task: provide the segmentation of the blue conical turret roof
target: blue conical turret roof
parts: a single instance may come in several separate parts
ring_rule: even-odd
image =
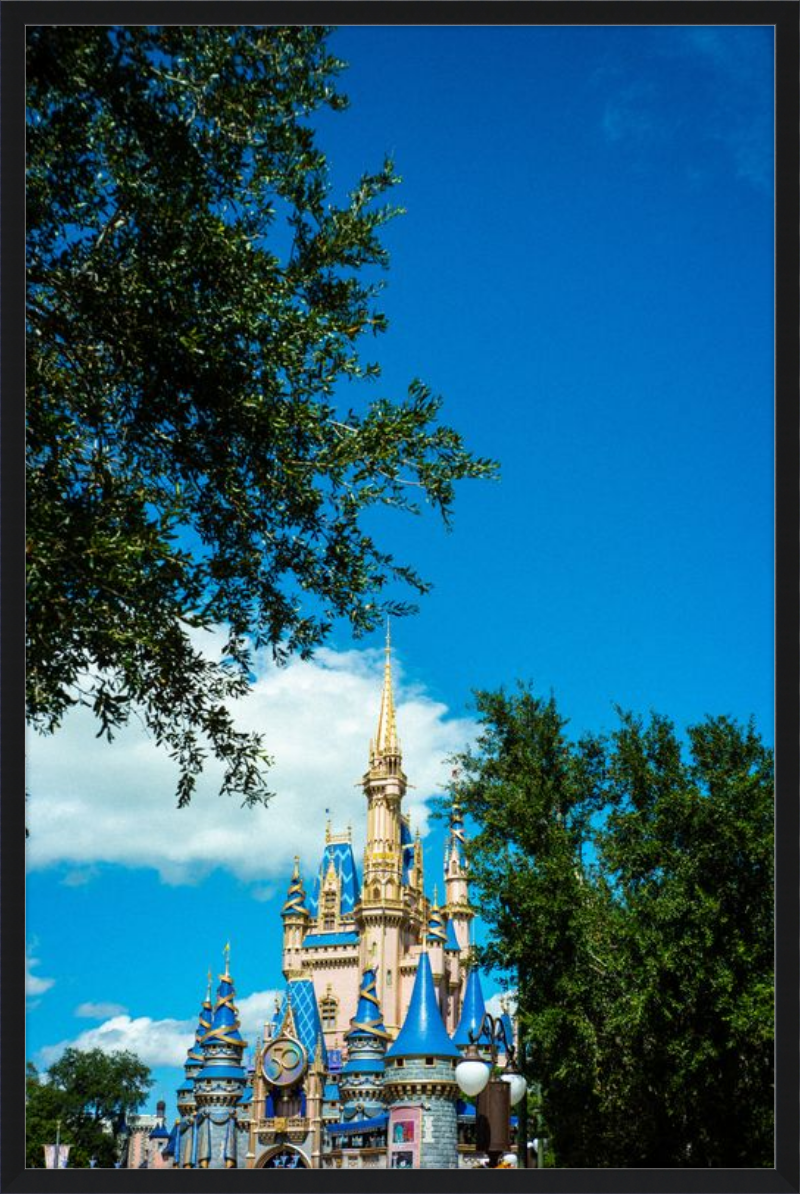
[[[389,1039],[389,1035],[385,1028],[379,1001],[376,995],[376,973],[374,969],[366,969],[363,974],[359,994],[359,1000],[355,1015],[351,1020],[351,1028],[345,1035],[345,1039],[357,1041],[364,1038],[373,1037],[383,1040]]]
[[[430,912],[427,935],[428,942],[434,945],[445,945],[447,936],[443,916],[438,904],[435,901]]]
[[[220,980],[211,1026],[204,1035],[201,1042],[204,1046],[211,1043],[228,1044],[242,1050],[247,1046],[240,1033],[238,1015],[234,1002],[235,994],[233,982],[229,972],[226,958],[226,969]]]
[[[295,856],[294,868],[287,892],[287,898],[284,904],[281,915],[285,917],[289,915],[309,915],[303,883],[299,870],[299,858]]]
[[[406,1017],[397,1039],[387,1052],[387,1058],[392,1059],[411,1056],[458,1057],[459,1053],[447,1033],[438,1007],[429,958],[424,952],[419,959],[414,986]]]
[[[453,1036],[453,1042],[462,1049],[470,1044],[470,1032],[475,1033],[476,1039],[481,1030],[486,1010],[478,970],[474,968],[469,971],[467,980],[459,1023]],[[487,1042],[485,1032],[478,1042],[482,1044]]]
[[[501,1019],[506,1035],[507,1040],[512,1047],[514,1043],[514,1031],[512,1022],[507,1010],[503,1010]]]

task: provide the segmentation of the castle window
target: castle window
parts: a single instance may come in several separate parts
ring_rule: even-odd
[[[321,1002],[320,1011],[323,1031],[327,1032],[336,1030],[338,1005],[335,998],[331,997],[325,997]]]
[[[425,1065],[428,1066],[433,1066],[435,1063],[435,1059],[432,1057],[426,1057],[425,1060]]]
[[[327,932],[333,932],[335,929],[335,916],[331,914],[326,914],[323,919],[323,930]]]

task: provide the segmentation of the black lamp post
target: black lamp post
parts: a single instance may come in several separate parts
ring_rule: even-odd
[[[486,1013],[477,1033],[470,1031],[468,1047],[455,1072],[457,1082],[464,1093],[476,1098],[476,1147],[489,1155],[490,1167],[496,1167],[499,1159],[510,1148],[510,1108],[524,1097],[527,1087],[526,1081],[517,1069],[513,1042],[509,1041],[503,1021]],[[506,1058],[504,1070],[499,1078],[493,1076],[501,1044]],[[480,1039],[484,1053],[488,1051],[488,1058],[482,1055],[477,1045]]]

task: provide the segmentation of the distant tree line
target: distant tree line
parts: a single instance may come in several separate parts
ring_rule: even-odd
[[[61,1144],[70,1144],[69,1167],[89,1167],[93,1159],[99,1168],[112,1168],[120,1158],[127,1116],[141,1108],[153,1083],[149,1069],[131,1051],[105,1053],[99,1049],[85,1051],[69,1048],[42,1075],[32,1062],[28,1062],[26,1080],[26,1168],[45,1168],[44,1145],[55,1144],[58,1131]]]

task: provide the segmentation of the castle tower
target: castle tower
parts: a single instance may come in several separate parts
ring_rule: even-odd
[[[199,1168],[234,1168],[239,1166],[239,1142],[235,1107],[243,1094],[247,1076],[241,1062],[246,1044],[240,1033],[234,986],[229,970],[229,946],[225,946],[225,972],[221,976],[211,1025],[200,1042],[204,1057],[204,1065],[193,1081],[197,1110],[194,1127],[194,1165]]]
[[[149,1134],[146,1155],[146,1168],[151,1169],[167,1168],[171,1166],[169,1158],[164,1156],[164,1150],[172,1137],[166,1126],[166,1106],[164,1100],[159,1100],[156,1109],[156,1122]]]
[[[465,959],[462,960],[461,949],[456,935],[453,921],[447,916],[445,928],[445,942],[444,946],[447,996],[447,1003],[441,1002],[441,1008],[446,1028],[451,1035],[455,1031],[458,1021],[461,1004],[461,998],[465,975]]]
[[[446,910],[453,927],[463,958],[469,947],[469,925],[475,914],[469,902],[468,879],[468,866],[464,850],[465,840],[463,818],[458,800],[454,798],[450,816],[450,830],[444,856],[444,872],[446,895]]]
[[[437,1003],[429,957],[424,952],[420,957],[410,1003],[400,1034],[387,1053],[384,1080],[384,1095],[389,1105],[388,1141],[388,1166],[392,1168],[458,1168],[456,1100],[459,1096],[454,1067],[460,1055],[446,1032]]]
[[[358,919],[361,932],[360,967],[362,971],[369,968],[377,972],[377,993],[390,1034],[396,1033],[400,1023],[400,972],[402,926],[407,917],[404,901],[404,858],[407,854],[407,835],[403,834],[402,802],[407,786],[397,734],[392,680],[390,632],[387,625],[383,687],[376,734],[370,745],[370,763],[362,781],[367,803],[367,828],[361,901]]]
[[[446,932],[443,915],[438,903],[438,892],[434,887],[434,899],[430,908],[426,939],[427,949],[440,1010],[446,1009],[448,996],[444,948],[446,943]],[[446,1022],[446,1014],[442,1017]]]
[[[283,972],[286,979],[298,977],[302,974],[302,947],[309,923],[309,916],[303,884],[299,869],[299,857],[295,856],[294,867],[281,915],[283,922]]]
[[[390,1038],[384,1026],[379,1001],[376,995],[376,976],[374,970],[368,969],[363,973],[356,1012],[351,1021],[351,1029],[344,1035],[348,1045],[348,1060],[343,1067],[340,1082],[340,1096],[342,1100],[342,1121],[369,1119],[383,1112],[382,1089],[385,1051]]]

